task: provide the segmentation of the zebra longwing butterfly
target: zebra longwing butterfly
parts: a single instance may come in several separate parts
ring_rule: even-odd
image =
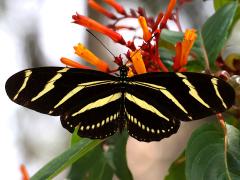
[[[206,74],[186,72],[184,73],[173,73],[155,72],[127,77],[128,68],[124,66],[119,67],[120,77],[113,76],[109,74],[93,70],[56,67],[43,67],[28,69],[22,71],[15,74],[8,79],[6,83],[6,91],[11,100],[18,104],[42,113],[54,116],[60,116],[62,126],[72,133],[77,125],[78,127],[78,133],[80,137],[97,138],[101,139],[112,135],[116,132],[120,132],[126,127],[130,135],[140,141],[158,141],[171,135],[177,132],[180,125],[180,121],[188,121],[195,120],[224,111],[232,106],[235,94],[233,88],[226,82],[216,77]]]

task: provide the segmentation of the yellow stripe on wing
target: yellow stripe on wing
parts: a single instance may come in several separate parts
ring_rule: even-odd
[[[227,108],[227,106],[224,101],[219,92],[218,87],[218,79],[216,78],[212,78],[211,81],[214,87],[215,92],[219,99],[221,100],[222,104],[223,105],[226,110]]]
[[[88,104],[82,108],[78,111],[72,114],[73,117],[78,115],[88,110],[95,108],[101,107],[109,103],[117,100],[121,98],[122,94],[123,93],[118,92],[120,93],[116,93],[111,95],[104,98],[99,99],[89,104]]]
[[[16,100],[20,93],[26,86],[29,79],[32,73],[32,71],[30,70],[26,70],[25,73],[25,77],[24,81],[22,85],[14,97],[13,100]]]
[[[199,102],[203,105],[208,108],[210,108],[210,106],[205,102],[204,101],[199,95],[198,92],[197,92],[195,87],[188,81],[187,76],[186,76],[181,73],[176,73],[177,76],[181,78],[182,78],[182,82],[186,85],[188,86],[189,90],[189,94],[193,97]]]
[[[65,95],[54,107],[55,110],[57,108],[64,103],[73,96],[79,92],[83,89],[89,87],[95,86],[97,85],[101,85],[105,84],[114,83],[114,81],[92,81],[94,82],[89,82],[76,85],[78,86],[76,87]],[[53,110],[51,110],[50,112],[49,110],[49,114],[53,113]]]
[[[168,121],[170,121],[168,120],[170,119],[165,116],[157,109],[153,106],[149,104],[145,101],[140,99],[133,95],[128,93],[126,93],[125,96],[128,100],[132,102],[141,108],[145,109],[154,113],[160,117]]]
[[[135,84],[141,86],[142,86],[156,90],[161,92],[169,99],[179,108],[186,114],[188,114],[187,110],[183,107],[183,106],[166,88],[162,86],[150,83],[148,83],[136,81],[137,82],[132,82],[130,83]],[[191,120],[193,118],[189,116],[188,116]]]
[[[62,73],[66,72],[71,68],[64,68],[58,71],[57,72],[57,73],[53,78],[48,81],[42,91],[39,92],[36,96],[31,99],[31,103],[32,102],[38,99],[44,95],[45,94],[52,90],[55,86],[54,83],[59,79],[62,77]]]

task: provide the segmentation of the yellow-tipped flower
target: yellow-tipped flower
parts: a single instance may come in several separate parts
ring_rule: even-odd
[[[146,20],[143,16],[139,16],[138,20],[143,32],[143,39],[147,42],[152,36],[148,28]]]
[[[192,47],[194,43],[197,38],[196,30],[194,29],[187,29],[184,35],[184,39],[182,43],[182,63],[181,61],[182,65],[181,63],[182,66],[187,64],[187,59]]]
[[[137,74],[141,74],[146,73],[146,68],[144,62],[142,58],[141,51],[139,50],[137,50],[130,53],[130,54],[133,64],[134,67],[137,73]]]
[[[192,47],[197,38],[196,30],[194,29],[189,29],[185,31],[184,38],[182,42],[178,42],[176,46],[176,55],[174,59],[174,63],[173,68],[175,71],[179,71],[181,68],[187,64],[188,57]]]
[[[231,53],[233,54],[229,54],[226,58],[225,61],[226,65],[232,70],[235,71],[239,70],[238,69],[235,64],[238,64],[235,62],[239,62],[240,60],[240,54],[235,53]]]
[[[127,76],[130,77],[134,76],[134,74],[131,67],[129,67]]]
[[[101,71],[106,72],[110,71],[109,70],[109,68],[108,64],[99,58],[93,53],[89,50],[82,44],[79,43],[78,45],[74,46],[75,51],[75,55],[76,54],[81,57],[88,62],[93,65],[98,69]]]

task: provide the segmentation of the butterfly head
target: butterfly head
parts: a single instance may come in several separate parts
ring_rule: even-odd
[[[129,68],[125,65],[123,65],[119,67],[120,75],[120,77],[124,78],[128,77],[127,76]]]

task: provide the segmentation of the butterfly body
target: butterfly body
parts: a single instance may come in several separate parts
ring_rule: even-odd
[[[180,125],[180,121],[188,121],[195,120],[224,111],[232,106],[234,102],[234,91],[231,86],[222,80],[213,76],[197,73],[149,73],[138,75],[131,77],[127,77],[128,68],[124,66],[119,67],[120,77],[113,76],[102,72],[91,70],[70,68],[52,67],[44,67],[27,69],[17,73],[10,77],[6,83],[6,91],[11,100],[21,105],[42,113],[60,117],[63,127],[72,133],[77,126],[80,137],[98,138],[102,139],[121,131],[126,128],[131,136],[141,141],[158,141],[171,135],[177,132]]]

